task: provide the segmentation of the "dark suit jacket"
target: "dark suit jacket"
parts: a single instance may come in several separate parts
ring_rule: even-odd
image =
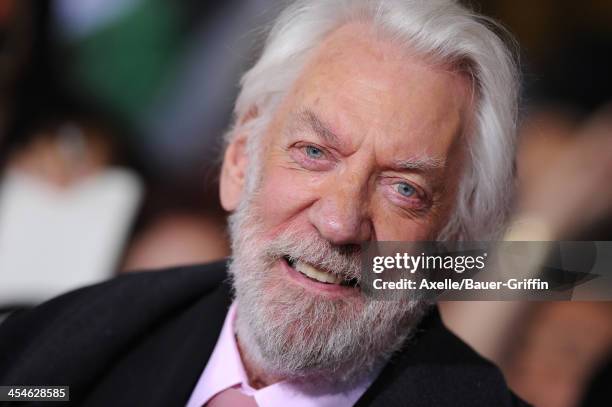
[[[70,385],[71,405],[102,406],[180,406],[186,403],[214,348],[231,300],[224,262],[207,265],[184,267],[164,271],[127,274],[107,282],[68,293],[31,310],[14,314],[0,326],[0,385]],[[389,362],[378,378],[358,402],[359,406],[506,406],[523,405],[507,388],[501,373],[496,367],[479,356],[443,326],[435,310],[421,324],[417,336]],[[50,401],[40,405],[51,406]]]

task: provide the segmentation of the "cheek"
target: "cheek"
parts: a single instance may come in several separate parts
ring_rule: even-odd
[[[262,220],[266,228],[272,236],[282,231],[286,227],[289,222],[299,221],[304,211],[315,199],[313,189],[309,187],[309,182],[293,172],[281,167],[274,166],[266,169],[264,173],[263,181],[258,192],[259,194],[258,205],[261,209]],[[307,216],[303,216],[304,220]]]
[[[405,220],[400,220],[383,215],[375,222],[376,238],[381,241],[425,241],[433,239],[435,227],[431,221]]]

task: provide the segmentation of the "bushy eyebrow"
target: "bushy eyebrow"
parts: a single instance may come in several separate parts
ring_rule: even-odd
[[[442,158],[423,155],[424,156],[413,157],[408,159],[395,161],[393,167],[399,170],[404,170],[423,171],[423,172],[432,170],[441,169],[445,167],[445,160]]]
[[[310,109],[302,109],[295,115],[297,120],[296,120],[299,127],[307,127],[311,129],[320,137],[328,143],[335,146],[342,146],[342,142],[338,136],[334,133],[326,123],[322,120]]]
[[[401,172],[407,172],[420,174],[425,179],[432,189],[433,191],[437,191],[444,187],[444,169],[446,165],[446,161],[442,158],[425,155],[420,155],[407,159],[395,161],[392,165],[393,170]]]

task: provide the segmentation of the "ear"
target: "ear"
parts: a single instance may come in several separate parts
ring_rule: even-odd
[[[247,147],[247,135],[243,132],[239,130],[232,141],[228,146],[225,152],[221,171],[220,182],[220,199],[222,207],[229,212],[235,210],[238,206],[245,183],[245,174],[248,162]],[[245,124],[249,121],[258,117],[258,110],[256,106],[252,106],[238,121],[238,128],[243,129]]]
[[[231,212],[237,208],[245,183],[245,173],[248,159],[246,148],[246,136],[237,136],[228,146],[225,152],[221,171],[220,182],[220,199],[222,207],[226,210]]]

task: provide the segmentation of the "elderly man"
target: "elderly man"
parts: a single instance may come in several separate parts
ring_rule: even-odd
[[[506,406],[523,404],[507,388],[500,372],[444,328],[437,313],[418,300],[377,301],[361,293],[359,243],[372,240],[403,241],[447,239],[493,239],[503,232],[511,189],[516,108],[517,76],[512,58],[503,43],[488,27],[491,23],[450,0],[340,1],[311,0],[296,3],[282,13],[269,35],[261,58],[244,76],[222,168],[220,195],[223,206],[229,211],[233,254],[227,267],[232,282],[226,284],[226,263],[123,276],[104,284],[73,292],[8,320],[0,331],[0,385],[69,385],[71,401],[78,405],[299,406],[401,405]]]

